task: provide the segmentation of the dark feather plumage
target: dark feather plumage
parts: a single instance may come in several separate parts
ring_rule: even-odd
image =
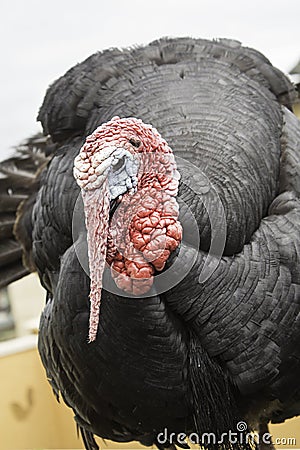
[[[169,433],[214,433],[218,436],[229,429],[235,431],[238,421],[246,421],[250,430],[267,421],[279,422],[300,413],[300,319],[300,124],[291,111],[296,92],[289,80],[260,53],[229,40],[208,41],[199,39],[179,38],[156,41],[145,47],[126,50],[114,49],[95,54],[69,71],[49,88],[38,117],[48,138],[36,137],[29,141],[18,155],[1,166],[3,176],[0,180],[0,258],[2,286],[28,273],[21,265],[22,250],[24,263],[31,270],[37,270],[48,295],[40,325],[39,351],[53,390],[72,408],[87,450],[98,449],[93,434],[120,442],[135,440],[164,449],[187,445],[179,441],[160,443],[157,437],[166,427]],[[98,126],[116,116],[124,117],[135,116],[156,127],[177,156],[191,162],[208,177],[223,204],[227,225],[227,233],[223,257],[211,277],[200,285],[198,281],[211,240],[211,225],[203,199],[215,210],[214,200],[206,190],[202,197],[192,190],[193,175],[182,166],[179,197],[194,213],[201,237],[196,260],[191,270],[180,283],[162,294],[140,299],[132,299],[103,291],[100,323],[97,341],[87,344],[90,281],[77,258],[75,247],[85,243],[85,234],[80,232],[74,244],[72,232],[73,211],[80,191],[73,177],[73,162],[87,136]],[[187,232],[179,250],[169,264],[180,257],[182,268],[194,252],[192,240]],[[249,448],[246,442],[234,444],[225,439],[221,444],[205,444],[207,448]]]

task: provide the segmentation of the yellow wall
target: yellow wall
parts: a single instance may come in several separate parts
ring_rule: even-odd
[[[45,374],[35,349],[0,358],[0,372],[1,376],[0,391],[1,406],[0,411],[0,422],[1,426],[0,445],[0,450],[23,449],[58,448],[82,448],[76,437],[76,429],[69,417],[68,412],[64,406],[60,407],[57,406],[45,379]]]
[[[296,103],[293,106],[293,111],[295,115],[297,115],[298,118],[300,118],[300,102]]]
[[[48,383],[36,349],[32,349],[7,356],[0,357],[0,375],[1,379],[0,388],[0,450],[49,449],[83,449],[82,444],[76,436],[76,428],[73,420],[72,411],[62,404],[56,402]],[[300,419],[294,419],[283,425],[272,426],[271,432],[274,436],[286,438],[294,436],[300,448]],[[123,444],[122,445],[109,442],[105,444],[99,439],[99,443],[102,449],[123,448],[132,449],[141,447],[137,443]],[[296,448],[298,446],[284,445],[280,445],[276,448]]]
[[[81,442],[77,437],[76,427],[72,411],[63,404],[57,402],[48,383],[36,349],[26,351],[0,358],[0,450],[48,449],[83,449]],[[120,445],[108,442],[106,446],[99,440],[100,446],[107,449],[118,448],[140,448],[139,444],[130,444]]]
[[[42,287],[39,281],[37,274],[33,273],[9,285],[8,289],[11,306],[16,328],[16,336],[22,336],[32,332],[33,329],[37,329],[40,316],[45,304],[46,292]]]

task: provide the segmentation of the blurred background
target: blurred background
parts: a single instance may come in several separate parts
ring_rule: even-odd
[[[2,119],[0,123],[1,149],[2,154],[18,142],[39,129],[35,119],[48,85],[74,65],[98,50],[114,46],[123,47],[146,43],[163,36],[189,36],[207,38],[227,37],[238,39],[245,45],[253,47],[264,53],[274,65],[286,73],[295,65],[300,57],[299,38],[300,0],[275,0],[263,2],[259,0],[150,0],[143,2],[139,0],[84,0],[53,0],[47,3],[36,0],[11,0],[0,4],[0,37],[1,55],[0,88]]]
[[[163,36],[188,36],[206,38],[227,37],[237,39],[247,46],[253,47],[265,54],[273,64],[286,73],[291,71],[300,72],[300,68],[297,64],[300,58],[299,32],[300,12],[300,0],[262,2],[258,0],[245,1],[239,0],[150,0],[146,2],[135,0],[112,0],[105,2],[100,0],[72,1],[53,0],[47,3],[34,0],[12,0],[0,4],[0,42],[2,62],[0,73],[0,93],[2,116],[0,123],[1,146],[0,159],[6,158],[20,141],[40,130],[39,124],[35,120],[47,87],[58,77],[64,74],[68,69],[94,52],[110,47],[124,47],[144,44]],[[62,405],[57,404],[49,387],[36,350],[36,345],[39,315],[44,303],[45,295],[34,274],[0,292],[0,450],[47,449],[78,449],[83,447],[76,436],[76,428],[72,419],[72,412]],[[296,442],[283,442],[278,448],[300,448],[300,420],[295,419],[284,424],[272,427],[272,434],[284,438],[295,438]],[[116,444],[100,442],[102,448],[117,448]],[[127,444],[118,447],[135,448],[139,445]],[[297,83],[298,74],[290,76]]]

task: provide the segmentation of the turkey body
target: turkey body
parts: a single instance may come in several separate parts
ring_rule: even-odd
[[[165,429],[174,433],[213,432],[218,435],[229,429],[236,430],[236,424],[243,419],[251,428],[262,422],[279,422],[300,413],[300,345],[300,275],[300,175],[300,125],[289,109],[293,100],[293,88],[287,79],[260,54],[233,41],[222,40],[214,42],[182,38],[156,41],[147,47],[121,51],[115,49],[94,55],[72,69],[49,88],[39,115],[45,134],[50,135],[55,147],[51,152],[51,160],[40,175],[38,188],[20,213],[16,232],[48,293],[40,324],[39,351],[52,388],[73,410],[87,447],[94,448],[92,434],[120,442],[138,440],[147,445],[158,444],[157,435]],[[74,235],[72,230],[73,212],[81,192],[73,177],[73,162],[88,135],[98,126],[115,116],[139,118],[157,128],[177,156],[191,163],[197,169],[193,175],[182,167],[178,198],[190,208],[199,228],[200,243],[196,245],[186,232],[180,248],[181,268],[197,252],[193,267],[179,283],[167,290],[144,298],[130,298],[103,290],[97,339],[89,344],[87,340],[90,280],[78,259],[76,245],[86,245],[85,232]],[[199,283],[199,275],[207,257],[212,233],[211,219],[203,202],[203,195],[214,211],[214,200],[208,189],[195,192],[191,179],[197,184],[200,171],[208,178],[223,206],[227,228],[223,254],[216,269],[204,283]],[[186,220],[181,210],[182,229]]]

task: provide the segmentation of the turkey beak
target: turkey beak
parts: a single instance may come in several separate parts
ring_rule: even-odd
[[[116,210],[117,209],[120,202],[119,198],[115,198],[110,201],[110,205],[109,218],[111,220]]]

